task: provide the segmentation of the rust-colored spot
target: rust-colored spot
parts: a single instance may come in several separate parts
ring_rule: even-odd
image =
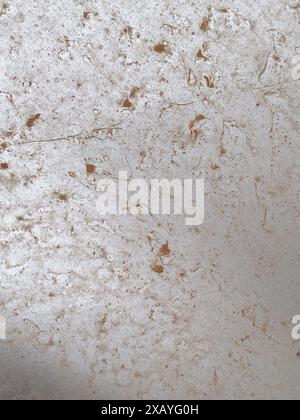
[[[15,133],[11,131],[2,131],[1,134],[3,137],[8,138],[9,138],[15,135]]]
[[[54,195],[55,196],[57,200],[64,202],[68,202],[69,197],[68,196],[66,193],[55,192]]]
[[[9,167],[10,166],[6,163],[1,163],[0,166],[1,170],[7,170]]]
[[[137,95],[139,91],[139,88],[137,87],[133,87],[130,94],[130,98],[134,99]]]
[[[296,355],[296,356],[300,358],[300,350]]]
[[[195,86],[197,83],[197,79],[193,70],[191,69],[189,69],[188,80],[188,84],[191,86]]]
[[[206,119],[207,118],[203,115],[201,114],[197,114],[199,115],[196,115],[194,119],[190,122],[189,127],[191,131],[194,128],[195,124],[202,121]]]
[[[202,132],[201,130],[193,128],[192,130],[191,128],[191,138],[192,142],[194,142],[198,139]]]
[[[8,146],[6,143],[2,143],[1,145],[0,143],[0,148],[4,150],[6,150]]]
[[[214,170],[215,171],[220,169],[220,166],[214,163],[214,164],[211,165],[212,170]]]
[[[83,14],[84,19],[88,20],[89,19],[91,18],[92,14],[90,11],[85,11]]]
[[[163,257],[167,257],[171,255],[170,254],[169,243],[167,242],[160,248],[159,255]]]
[[[32,128],[37,122],[40,118],[41,114],[37,114],[32,116],[27,120],[26,125],[28,128]]]
[[[155,273],[162,274],[164,271],[164,267],[160,264],[154,264],[151,268]]]
[[[203,17],[200,23],[200,30],[203,32],[207,32],[209,30],[210,26],[210,18],[208,17]]]
[[[201,60],[205,60],[206,61],[207,59],[202,50],[201,48],[197,53],[197,59]]]
[[[167,53],[170,51],[168,44],[164,42],[160,43],[159,43],[154,46],[154,50],[155,52],[160,54]]]
[[[127,98],[123,101],[122,106],[124,108],[125,108],[129,109],[133,107],[133,105],[131,101],[130,102],[129,98]]]
[[[220,155],[223,156],[227,153],[226,149],[222,146],[220,148]]]
[[[91,164],[87,164],[86,167],[86,171],[89,175],[90,174],[94,173],[96,169],[95,165]]]
[[[203,76],[206,82],[208,88],[212,88],[214,87],[214,83],[211,76],[204,75],[206,76]]]
[[[131,40],[133,36],[133,28],[131,26],[127,25],[124,28],[124,33],[128,35]]]

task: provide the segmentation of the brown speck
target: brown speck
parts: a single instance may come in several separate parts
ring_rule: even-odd
[[[194,142],[198,139],[202,132],[200,131],[202,130],[196,129],[192,129],[191,132],[191,141]]]
[[[201,60],[205,60],[206,61],[207,59],[202,50],[203,49],[200,49],[197,54],[197,59]]]
[[[200,23],[200,30],[203,32],[207,32],[209,30],[210,26],[210,18],[208,17],[203,17]]]
[[[26,125],[28,128],[32,128],[40,118],[41,114],[37,114],[32,116],[27,120]]]
[[[95,172],[96,168],[93,164],[87,164],[86,167],[86,172],[89,174],[93,174]]]
[[[169,244],[167,241],[163,246],[162,244],[161,250],[160,248],[159,255],[162,257],[166,257],[170,256],[170,253]]]
[[[160,43],[159,43],[154,46],[154,50],[155,52],[160,54],[167,53],[170,51],[168,44],[164,42]]]
[[[69,199],[67,194],[63,193],[55,192],[54,195],[57,199],[58,200],[64,202],[68,202],[68,198]]]
[[[220,151],[220,155],[223,156],[227,153],[226,149],[222,146],[221,145]]]
[[[90,18],[92,15],[93,14],[89,11],[85,11],[83,14],[84,19],[86,20],[90,19]]]
[[[1,163],[0,166],[1,170],[7,170],[9,167],[7,163]]]
[[[195,124],[206,119],[205,115],[199,114],[190,122],[189,127],[191,131],[194,128]]]
[[[246,336],[241,338],[241,342],[243,343],[248,340],[250,339],[250,335],[246,335]]]
[[[133,36],[133,28],[131,26],[127,25],[124,28],[124,33],[128,35],[129,39],[132,40]]]
[[[216,388],[218,386],[219,378],[218,379],[218,374],[215,368],[214,367],[213,380],[213,384]]]
[[[134,99],[137,95],[139,91],[139,88],[137,87],[133,87],[130,94],[130,98]]]
[[[3,131],[1,132],[2,136],[4,136],[5,138],[9,138],[15,135],[15,133],[11,131]]]
[[[215,171],[220,169],[220,166],[216,164],[212,164],[211,166],[212,170],[214,170]]]
[[[68,174],[70,177],[75,178],[76,178],[76,173],[72,171],[69,171]]]
[[[211,76],[204,75],[206,76],[203,76],[206,82],[208,88],[212,88],[214,87],[214,83]]]
[[[276,52],[273,56],[274,61],[276,62],[280,62],[281,58],[279,54],[277,53]]]
[[[299,359],[300,357],[300,350],[296,355]]]
[[[155,273],[162,274],[164,271],[164,267],[160,264],[155,264],[151,267],[152,269]]]
[[[130,98],[127,98],[123,101],[122,106],[124,108],[125,108],[129,109],[133,107],[133,105],[129,99]]]
[[[0,143],[0,148],[4,150],[6,150],[8,146],[6,143],[2,143],[1,145]]]
[[[191,86],[195,86],[197,83],[197,79],[193,70],[191,69],[189,69],[188,80],[188,84]]]

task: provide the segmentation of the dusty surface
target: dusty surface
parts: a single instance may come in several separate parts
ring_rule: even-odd
[[[223,398],[300,398],[299,343],[291,339],[291,316],[300,313],[299,284],[300,265],[299,244],[299,82],[291,78],[291,61],[300,48],[299,26],[300,6],[296,0],[189,1],[77,0],[0,0],[0,114],[1,148],[0,152],[1,274],[0,314],[7,318],[7,341],[0,341],[0,399],[101,398],[174,398],[206,399]],[[147,217],[113,216],[102,219],[96,212],[96,181],[104,176],[117,177],[119,170],[128,170],[132,176],[145,178],[206,177],[206,222],[198,228],[187,228],[180,217]]]

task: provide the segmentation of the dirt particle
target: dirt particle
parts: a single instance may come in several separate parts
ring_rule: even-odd
[[[299,359],[300,357],[300,350],[296,355]]]
[[[26,125],[28,128],[32,128],[37,122],[40,118],[41,114],[36,114],[32,116],[27,120]]]
[[[0,144],[0,149],[6,150],[8,147],[9,146],[5,143],[1,143],[3,144]]]
[[[69,171],[68,174],[70,177],[75,178],[77,177],[75,176],[77,176],[75,172],[71,171]]]
[[[5,170],[9,169],[9,165],[6,163],[1,163],[0,166],[1,170]]]
[[[86,164],[86,171],[88,174],[92,174],[95,173],[96,168],[95,165],[91,164]]]
[[[170,256],[170,254],[169,243],[167,242],[160,248],[159,255],[162,257],[166,257]]]
[[[160,264],[155,264],[151,267],[152,271],[154,271],[155,273],[162,274],[164,271],[164,267]]]
[[[169,53],[170,51],[170,49],[167,43],[163,42],[159,43],[154,46],[154,51],[157,53],[161,54],[165,53]]]

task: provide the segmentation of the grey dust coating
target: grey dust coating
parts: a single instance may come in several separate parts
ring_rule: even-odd
[[[292,340],[292,318],[300,313],[299,188],[299,109],[300,83],[293,69],[293,58],[300,55],[300,3],[296,0],[163,0],[94,0],[0,0],[0,161],[1,265],[0,314],[6,321],[6,340],[0,340],[0,399],[122,399],[168,398],[173,399],[299,399],[300,341]],[[98,180],[104,177],[117,178],[120,170],[128,171],[130,178],[205,178],[205,220],[201,226],[187,227],[180,216],[99,216],[96,208]]]

